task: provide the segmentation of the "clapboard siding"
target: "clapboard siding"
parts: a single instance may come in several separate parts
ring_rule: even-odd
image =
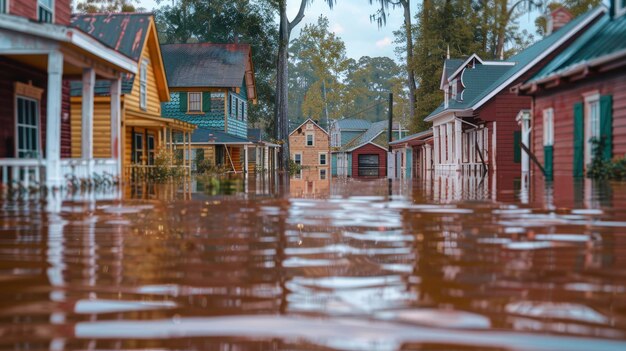
[[[24,17],[36,21],[38,20],[38,7],[37,9],[38,0],[10,0],[10,6],[9,13],[18,16]],[[54,21],[56,24],[69,25],[71,13],[70,4],[70,0],[55,0],[54,17]]]
[[[150,52],[147,45],[146,45],[141,56],[142,60],[144,59],[148,61],[147,80],[147,100],[146,109],[144,110],[140,108],[140,77],[139,72],[141,61],[138,64],[137,73],[134,80],[131,93],[126,95],[125,98],[126,110],[156,117],[161,117],[161,101],[159,97],[155,75],[155,70]],[[148,40],[152,40],[152,36],[148,36]]]
[[[584,101],[583,94],[596,91],[603,95],[613,95],[613,156],[624,157],[626,153],[626,68],[616,72],[597,76],[593,78],[565,84],[558,89],[543,91],[537,94],[534,105],[533,116],[533,126],[532,143],[533,151],[539,160],[543,161],[543,110],[550,108],[554,108],[554,176],[573,176],[573,133],[574,129],[573,118],[573,107],[575,103]]]
[[[98,97],[94,104],[93,137],[93,153],[95,158],[111,158],[110,127],[110,101],[108,97]],[[72,98],[71,111],[71,154],[73,158],[78,158],[82,157],[81,151],[82,129],[82,105],[79,98]]]

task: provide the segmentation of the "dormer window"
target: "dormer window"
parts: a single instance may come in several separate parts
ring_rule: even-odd
[[[618,17],[625,14],[626,12],[626,0],[612,0],[614,1],[615,11],[615,17]]]
[[[51,23],[53,22],[54,8],[54,0],[38,0],[38,18],[39,22]]]
[[[454,79],[452,83],[452,91],[451,93],[452,99],[456,101],[457,99],[457,79]]]
[[[449,104],[449,89],[448,85],[445,85],[444,88],[444,107],[447,108],[448,108]]]

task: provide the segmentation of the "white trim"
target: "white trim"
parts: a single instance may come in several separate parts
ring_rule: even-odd
[[[597,90],[589,92],[583,94],[584,98],[583,122],[584,124],[584,163],[585,167],[592,162],[593,156],[593,147],[590,142],[591,138],[595,136],[600,136],[600,116],[601,112],[600,107],[600,95]],[[595,104],[596,114],[596,127],[597,135],[592,135],[592,111],[591,104]]]
[[[4,14],[8,14],[9,13],[10,5],[10,0],[5,0],[5,7],[0,13]]]
[[[141,110],[147,110],[147,106],[148,94],[147,90],[148,88],[148,68],[149,62],[146,58],[142,58],[141,60],[139,72],[140,88],[139,94],[140,94],[139,103]]]
[[[20,137],[19,128],[20,126],[31,129],[35,129],[36,133],[35,140],[36,138],[36,150],[34,150],[37,154],[33,159],[41,159],[43,155],[41,147],[41,100],[31,97],[17,94],[16,93],[14,97],[15,109],[15,123],[14,128],[15,134],[15,158],[20,159],[30,159],[28,158],[21,158],[19,155],[20,151],[19,144]],[[34,126],[30,124],[26,123],[19,123],[19,118],[18,99],[34,102],[36,107],[36,113],[35,124]]]
[[[318,165],[323,166],[327,166],[328,164],[328,153],[326,152],[318,152]],[[324,161],[324,163],[321,163],[321,156],[323,155],[325,156]]]
[[[45,23],[55,23],[56,17],[55,4],[56,6],[55,0],[50,0],[51,4],[50,8],[46,5],[42,4],[41,3],[42,0],[37,0],[36,10],[35,17],[39,21],[41,22],[41,19],[39,17],[39,7],[43,8],[51,13],[51,22],[42,22]]]
[[[307,118],[304,122],[294,129],[288,136],[290,136],[295,132],[309,121],[311,121],[316,126],[320,129],[326,134],[329,135],[329,133],[320,126],[314,121],[311,118]]]
[[[187,113],[200,113],[204,112],[206,113],[208,111],[203,111],[203,92],[187,92],[188,95],[187,100]],[[191,103],[191,95],[194,94],[199,94],[200,98],[199,104],[200,102],[199,110],[192,110],[190,109]]]
[[[319,180],[324,180],[328,179],[328,169],[326,168],[320,168],[318,171]],[[324,171],[324,176],[322,179],[322,174],[321,176],[322,171]]]
[[[472,110],[476,110],[484,104],[526,72],[566,42],[573,36],[574,36],[581,30],[594,20],[601,14],[606,13],[606,7],[601,6],[574,28],[572,29],[539,55],[533,60],[517,72],[495,89],[494,89],[486,96],[473,106],[471,108]]]
[[[542,135],[543,139],[543,146],[554,146],[554,112],[553,108],[547,108],[542,111],[543,119]]]
[[[299,164],[301,167],[303,164],[303,154],[300,150],[300,152],[293,152],[292,155],[294,163]],[[300,163],[297,163],[296,158],[296,156],[300,156]]]
[[[626,14],[626,6],[622,7],[622,6],[621,2],[624,0],[613,0],[614,2],[615,14],[615,18],[619,17],[625,14]]]
[[[69,43],[101,59],[105,60],[124,72],[135,74],[137,70],[137,62],[112,49],[107,47],[96,39],[77,29],[49,23],[36,23],[18,16],[4,14],[0,14],[0,28],[15,32],[22,33],[66,43]]]
[[[315,132],[312,131],[308,131],[304,133],[305,135],[305,147],[315,147]],[[311,137],[312,142],[310,146],[308,142],[308,137],[311,136]]]

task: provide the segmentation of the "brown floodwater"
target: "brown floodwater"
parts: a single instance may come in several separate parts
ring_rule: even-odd
[[[321,180],[306,173],[286,187],[277,180],[256,178],[219,183],[199,181],[162,185],[141,184],[87,194],[57,195],[45,202],[37,197],[0,200],[0,350],[141,350],[508,350],[626,350],[626,184],[559,181],[552,184],[533,183],[526,191],[512,179],[439,178],[422,181],[390,181]]]

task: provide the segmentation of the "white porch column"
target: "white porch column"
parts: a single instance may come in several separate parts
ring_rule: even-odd
[[[433,139],[434,151],[433,149],[434,155],[434,163],[436,166],[439,162],[439,152],[440,148],[439,143],[439,126],[435,126],[434,128],[433,126]],[[427,166],[430,167],[430,165]]]
[[[111,99],[110,104],[111,118],[110,122],[111,126],[111,141],[110,139],[111,147],[111,157],[117,161],[117,176],[121,178],[122,170],[121,168],[122,164],[121,157],[122,153],[121,149],[122,143],[121,134],[121,78],[119,78],[111,81],[110,92]]]
[[[57,186],[61,185],[63,179],[62,177],[60,164],[61,120],[62,90],[63,60],[63,56],[61,52],[55,51],[48,54],[48,71],[47,94],[46,134],[46,182],[48,186]]]
[[[454,160],[453,155],[452,132],[453,134],[452,126],[452,122],[448,122],[447,124],[446,122],[446,142],[447,148],[446,163],[450,164]]]
[[[82,85],[82,112],[81,135],[81,157],[84,159],[93,159],[93,122],[94,100],[95,76],[95,70],[92,68],[86,68],[83,70]]]
[[[430,144],[426,144],[423,150],[424,150],[425,156],[425,167],[423,167],[423,170],[431,171],[431,157],[432,149]]]
[[[244,145],[244,174],[248,175],[248,145]]]
[[[457,118],[454,122],[455,133],[454,142],[455,157],[456,169],[459,170],[461,169],[462,157],[462,125],[461,121]]]
[[[278,168],[278,148],[274,148],[274,170],[277,170]]]

